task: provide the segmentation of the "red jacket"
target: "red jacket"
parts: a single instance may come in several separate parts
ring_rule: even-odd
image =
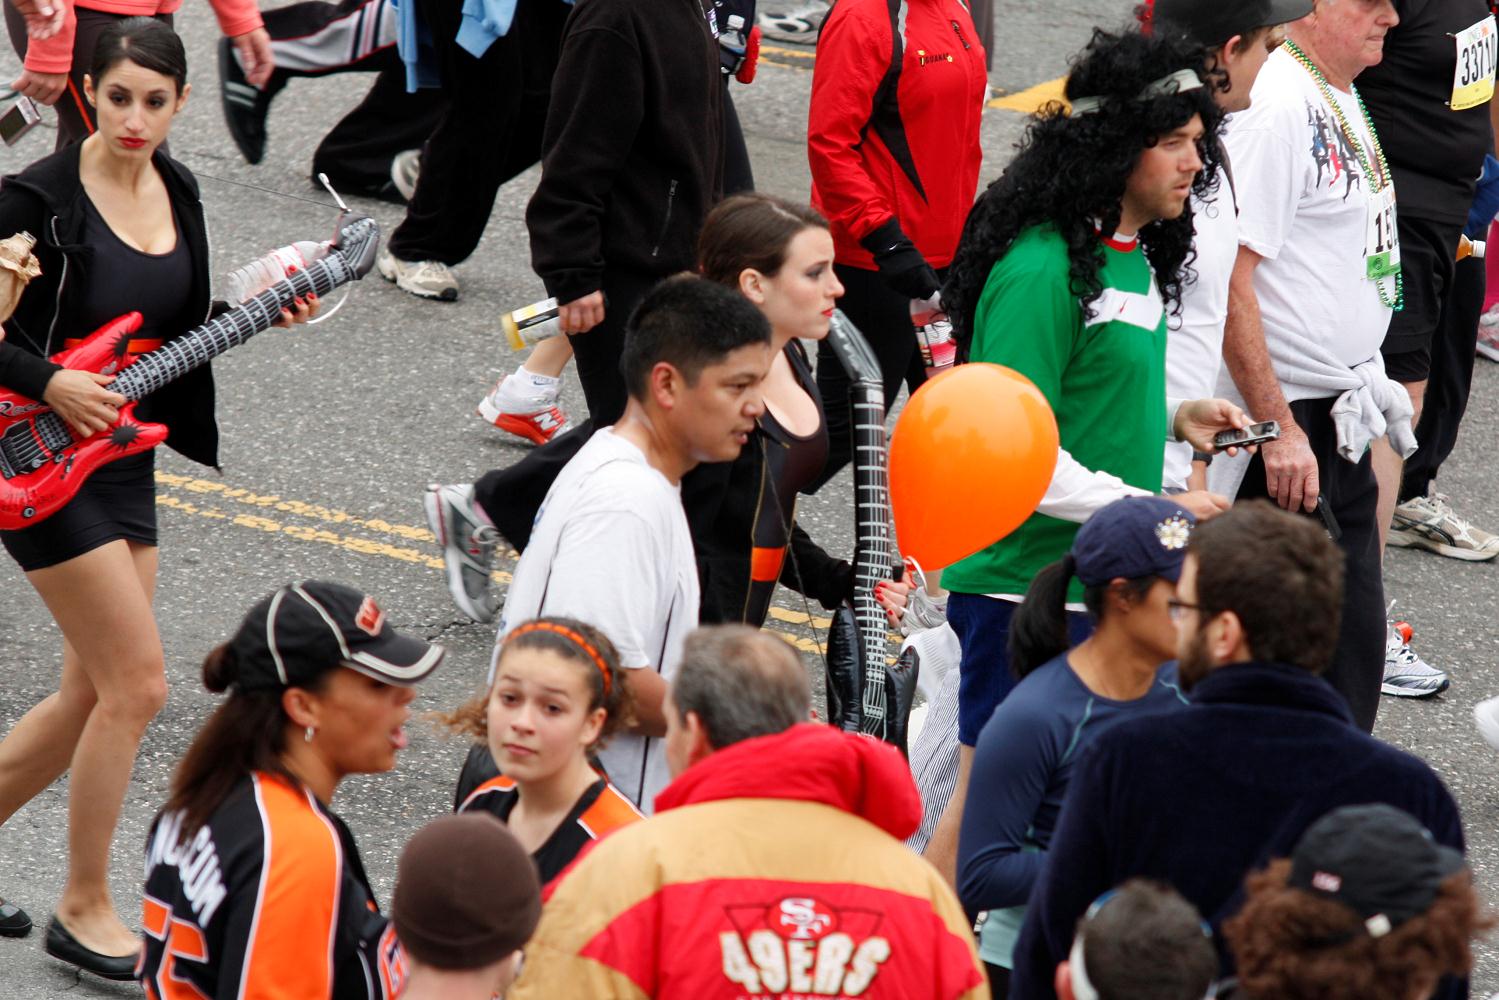
[[[900,843],[920,822],[920,803],[906,762],[891,746],[811,723],[730,746],[696,763],[656,797],[656,815],[597,840],[555,884],[509,1000],[567,997],[662,998],[729,1000],[750,996],[770,998],[862,997],[868,1000],[980,1000],[989,996],[967,921],[952,891],[931,866]]]
[[[813,204],[830,222],[839,263],[874,270],[873,258],[858,242],[892,217],[935,269],[949,265],[975,197],[981,161],[980,122],[988,88],[985,54],[965,0],[838,0],[824,22],[818,42],[810,105],[808,144]],[[897,25],[904,25],[904,37],[897,37]]]

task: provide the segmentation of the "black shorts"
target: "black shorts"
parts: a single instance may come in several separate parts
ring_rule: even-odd
[[[1394,313],[1381,349],[1388,377],[1403,383],[1425,381],[1430,373],[1433,340],[1440,324],[1444,304],[1450,292],[1455,274],[1455,255],[1462,230],[1462,223],[1445,223],[1417,217],[1398,216],[1404,307]]]
[[[153,547],[157,545],[153,450],[101,466],[83,485],[76,496],[53,515],[38,524],[20,530],[0,531],[0,543],[25,572],[54,566],[116,540],[122,539]]]

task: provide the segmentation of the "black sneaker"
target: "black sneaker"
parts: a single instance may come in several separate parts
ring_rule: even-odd
[[[267,136],[266,121],[272,95],[248,82],[229,38],[219,40],[218,53],[218,64],[221,92],[221,102],[227,127],[236,145],[248,163],[257,165],[264,157]]]

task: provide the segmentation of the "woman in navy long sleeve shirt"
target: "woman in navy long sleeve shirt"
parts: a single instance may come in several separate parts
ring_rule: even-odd
[[[1024,915],[1024,907],[1044,861],[1074,762],[1089,742],[1116,718],[1142,712],[1173,710],[1186,702],[1175,683],[1174,653],[1177,640],[1170,607],[1193,522],[1191,515],[1166,498],[1144,497],[1118,501],[1099,512],[1079,531],[1071,553],[1036,576],[1013,624],[1011,658],[1022,679],[985,726],[978,741],[961,830],[958,863],[958,893],[969,911],[990,911],[982,931],[980,954],[987,964],[995,996],[1007,996],[1011,955]],[[1071,651],[1066,649],[1065,594],[1074,574],[1084,584],[1086,607],[1097,624],[1093,635]]]

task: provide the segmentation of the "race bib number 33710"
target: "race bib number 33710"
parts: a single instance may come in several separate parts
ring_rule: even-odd
[[[1496,20],[1493,14],[1455,34],[1456,60],[1452,93],[1449,103],[1451,110],[1460,111],[1487,103],[1494,96],[1496,59],[1499,54],[1499,34],[1496,30]]]

